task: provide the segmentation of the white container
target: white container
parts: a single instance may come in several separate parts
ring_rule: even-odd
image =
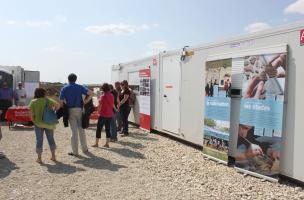
[[[195,46],[187,49],[187,51],[192,51],[193,55],[189,56],[183,61],[179,61],[183,51],[179,50],[159,54],[153,57],[158,59],[157,66],[151,69],[152,82],[151,106],[152,129],[166,133],[198,145],[203,145],[204,107],[205,63],[210,60],[230,58],[236,58],[248,55],[255,55],[274,53],[287,50],[288,55],[286,93],[284,102],[285,104],[285,119],[283,131],[283,139],[280,164],[281,174],[304,182],[304,160],[302,154],[304,146],[303,122],[304,104],[303,76],[304,72],[304,46],[300,46],[300,31],[304,29],[304,22],[302,22],[236,37],[212,43]],[[151,65],[153,56],[144,59],[123,64],[112,68],[112,82],[117,81],[128,80],[128,73],[137,71]],[[231,132],[229,144],[229,155],[233,157],[235,155],[237,136],[237,127],[239,116],[234,113],[239,113],[239,99],[237,98],[232,100],[231,104],[234,109],[231,113]],[[138,123],[138,108],[135,108],[130,117],[131,121]]]

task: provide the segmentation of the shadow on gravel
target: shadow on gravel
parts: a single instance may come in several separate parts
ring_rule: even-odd
[[[134,143],[126,141],[119,141],[115,143],[122,145],[123,146],[128,146],[135,149],[142,149],[146,147],[142,144],[140,143]]]
[[[47,167],[48,171],[48,172],[58,174],[71,174],[75,173],[79,171],[85,171],[85,170],[81,168],[77,168],[77,167],[62,163],[62,162],[57,161],[56,163],[55,161],[55,165],[45,164],[43,164],[41,165]]]
[[[129,134],[129,137],[140,140],[154,141],[158,141],[158,139],[149,137],[149,134],[145,134],[135,133],[133,132]]]
[[[13,170],[19,169],[19,167],[17,167],[15,163],[10,161],[8,158],[2,158],[4,159],[0,159],[0,179],[7,177]]]
[[[105,149],[112,152],[114,152],[121,155],[125,157],[140,159],[145,159],[145,158],[144,154],[143,154],[139,152],[133,151],[129,149],[125,148],[114,148],[110,147],[112,148]]]
[[[96,156],[90,152],[89,152],[85,154],[87,155],[85,156],[89,156],[87,157],[79,156],[80,160],[76,161],[75,163],[83,165],[83,166],[95,169],[104,170],[114,171],[118,171],[121,168],[127,168],[126,166],[122,165],[115,164],[113,163],[109,160],[99,157]]]

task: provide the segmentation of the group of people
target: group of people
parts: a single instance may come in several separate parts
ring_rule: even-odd
[[[219,86],[216,79],[213,82],[212,80],[207,83],[205,87],[205,96],[212,97],[214,96],[214,92],[217,96],[218,94]],[[228,78],[224,81],[224,85],[223,89],[225,92],[225,96],[228,97],[230,96],[231,83]]]
[[[8,108],[12,106],[13,105],[13,101],[15,101],[15,105],[19,106],[23,106],[26,105],[26,101],[27,95],[22,83],[20,82],[18,83],[18,87],[14,90],[12,89],[6,81],[3,81],[0,88],[0,109],[2,112],[0,119],[0,121],[4,121],[5,119],[5,114]]]
[[[34,95],[34,99],[30,102],[29,106],[32,116],[36,138],[36,144],[37,162],[42,164],[43,138],[45,133],[51,152],[51,160],[56,162],[56,156],[55,152],[56,148],[56,143],[54,137],[54,131],[58,122],[52,123],[46,122],[44,119],[46,109],[59,113],[60,111],[64,121],[66,118],[71,129],[71,151],[67,154],[75,157],[79,156],[78,145],[80,139],[81,149],[85,155],[89,151],[86,138],[85,130],[83,127],[82,119],[83,115],[83,107],[91,101],[94,94],[92,91],[85,87],[76,83],[77,77],[74,73],[68,76],[68,84],[61,89],[59,98],[59,102],[47,97],[47,91],[42,88],[36,88]],[[132,91],[129,88],[128,83],[125,79],[124,81],[115,83],[115,88],[111,85],[105,82],[101,87],[101,95],[99,99],[99,104],[97,110],[99,115],[96,133],[96,140],[92,147],[98,147],[103,127],[105,127],[106,136],[106,140],[104,147],[109,148],[109,143],[117,141],[117,132],[122,128],[121,134],[124,136],[129,136],[128,125],[128,118],[131,108],[129,104],[130,95]]]
[[[218,150],[225,151],[229,152],[228,151],[228,146],[227,141],[225,141],[221,139],[211,137],[211,138],[209,141],[208,139],[207,146],[210,146]]]

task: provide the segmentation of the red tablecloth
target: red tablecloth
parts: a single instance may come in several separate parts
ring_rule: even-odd
[[[95,111],[90,115],[90,120],[98,120],[99,116],[98,111],[97,112],[98,107],[95,107]]]
[[[32,122],[32,119],[30,109],[26,106],[18,106],[16,107],[10,107],[7,111],[5,117],[8,122]]]

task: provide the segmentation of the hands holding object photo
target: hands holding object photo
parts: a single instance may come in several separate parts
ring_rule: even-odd
[[[258,73],[252,77],[248,82],[248,85],[246,89],[244,94],[244,98],[266,99],[265,98],[265,94],[266,90],[265,87],[265,83],[271,78],[283,78],[285,77],[286,63],[286,55],[284,54],[279,54],[275,56],[268,62],[267,63],[264,57],[265,56],[261,56],[262,60],[264,66],[257,66],[257,65],[262,63],[257,63],[258,61],[256,57],[249,58],[249,61],[245,62],[246,67],[245,65],[244,69],[245,73]],[[258,67],[262,70],[257,69],[253,69]],[[282,70],[278,70],[281,66]]]

